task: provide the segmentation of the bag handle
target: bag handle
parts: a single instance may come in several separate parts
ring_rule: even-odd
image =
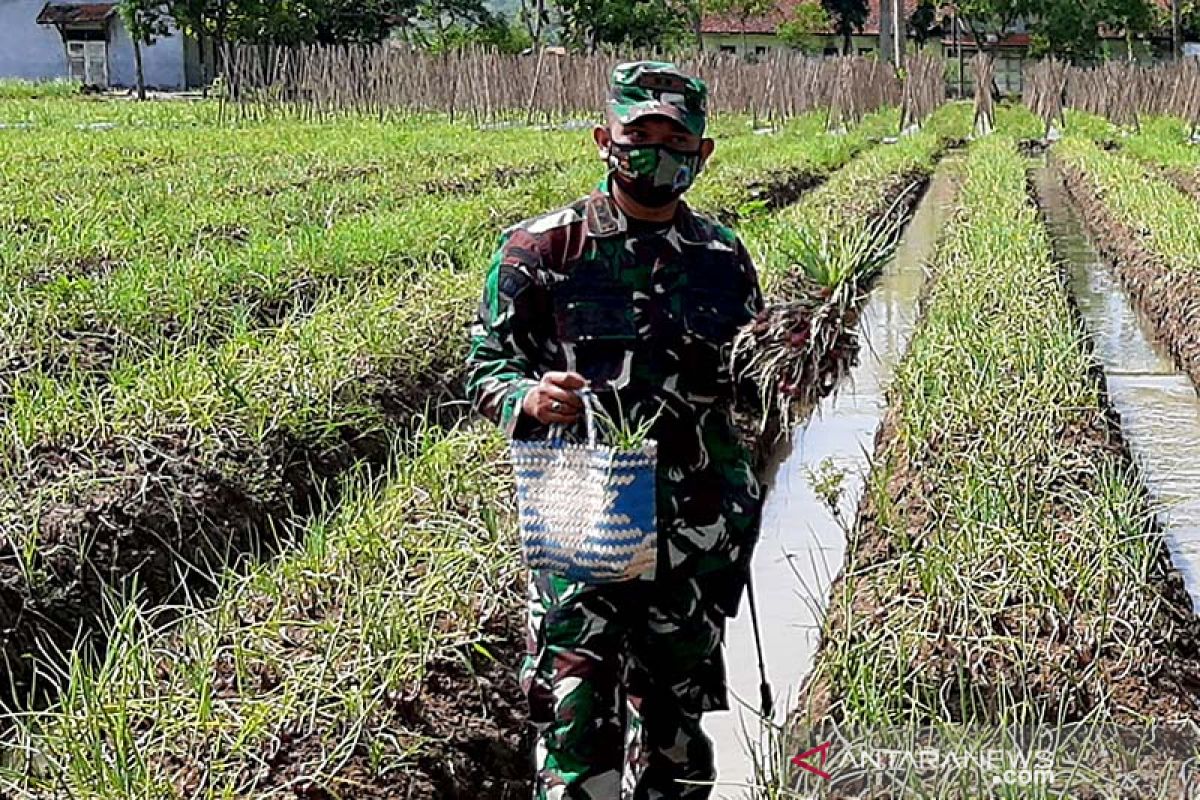
[[[593,391],[586,386],[573,391],[582,400],[588,445],[591,449],[597,446],[597,439],[595,417],[595,406],[599,402]],[[562,423],[551,423],[546,439],[560,442],[567,426]]]

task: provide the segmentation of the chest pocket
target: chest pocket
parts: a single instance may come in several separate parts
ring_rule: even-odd
[[[559,341],[563,345],[567,369],[577,371],[592,382],[593,388],[607,385],[622,386],[628,379],[631,360],[638,338],[631,291],[625,286],[616,283],[569,279],[552,287],[555,323]]]
[[[744,291],[728,272],[710,273],[707,280],[685,286],[681,299],[681,320],[686,338],[680,349],[680,388],[689,401],[702,404],[727,397],[732,393],[732,386],[729,365],[732,342],[741,326],[750,319],[745,307]]]
[[[712,287],[690,287],[684,291],[682,314],[684,328],[693,338],[703,340],[711,344],[721,345],[732,340],[740,327],[747,319],[742,297],[731,286],[718,288]]]

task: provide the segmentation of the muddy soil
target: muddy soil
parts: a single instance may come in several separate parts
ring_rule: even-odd
[[[1138,307],[1154,327],[1156,335],[1167,345],[1180,368],[1200,387],[1200,272],[1173,268],[1147,249],[1140,234],[1117,220],[1082,173],[1052,159],[1050,164],[1062,178],[1068,194],[1076,206],[1098,251],[1109,262]]]
[[[317,731],[303,733],[300,725],[280,729],[258,765],[242,775],[242,784],[254,797],[287,788],[295,797],[320,800],[525,800],[530,796],[532,771],[532,729],[527,725],[527,704],[515,677],[525,645],[517,633],[523,629],[523,620],[514,614],[488,623],[478,642],[493,656],[489,658],[470,645],[438,655],[426,665],[424,679],[410,692],[396,699],[379,717],[367,721],[364,728],[386,733],[402,746],[421,741],[416,757],[399,770],[381,776],[371,766],[371,758],[365,747],[355,751],[333,777],[313,779],[314,767],[322,762],[341,732]],[[200,787],[205,766],[184,752],[167,762],[158,762],[157,769],[173,777],[172,783],[181,796],[192,796]],[[384,746],[394,757],[393,744]]]
[[[1175,187],[1195,200],[1200,203],[1200,170],[1189,170],[1181,168],[1163,170],[1165,176]]]
[[[763,202],[765,210],[772,211],[796,203],[803,195],[825,182],[829,173],[794,169],[786,171],[769,181],[752,184],[748,193],[751,200]],[[728,212],[733,214],[736,220],[736,210]]]
[[[96,634],[107,591],[137,582],[146,602],[156,604],[172,599],[182,588],[201,595],[213,589],[209,574],[243,554],[266,555],[290,533],[281,527],[296,514],[306,517],[337,501],[335,478],[355,464],[382,466],[389,456],[390,438],[381,432],[366,433],[343,423],[332,440],[308,442],[283,431],[258,444],[238,430],[204,436],[193,430],[162,431],[143,439],[126,438],[110,441],[62,441],[33,450],[28,471],[19,478],[23,497],[1,498],[0,512],[10,519],[35,517],[39,537],[30,558],[9,538],[0,542],[0,651],[8,666],[0,670],[0,686],[15,685],[15,697],[4,691],[0,705],[36,705],[54,690],[43,684],[31,699],[28,654],[45,650],[39,643],[50,642],[65,652],[79,634],[100,650],[104,643]],[[457,363],[448,357],[414,386],[387,375],[366,375],[354,385],[355,402],[379,408],[392,434],[411,423],[413,412],[453,396]],[[53,501],[33,512],[25,508],[29,497],[53,497]],[[447,407],[446,421],[458,412]]]

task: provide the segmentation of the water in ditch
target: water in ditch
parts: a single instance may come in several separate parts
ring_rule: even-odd
[[[1151,325],[1136,312],[1119,282],[1092,245],[1079,218],[1061,185],[1047,168],[1039,169],[1037,179],[1043,212],[1058,256],[1068,262],[1070,282],[1097,356],[1105,370],[1110,399],[1121,417],[1123,433],[1161,510],[1159,515],[1173,562],[1181,571],[1195,608],[1200,611],[1200,400],[1190,380],[1176,369],[1168,350],[1155,339]]]
[[[862,318],[864,348],[858,365],[837,397],[826,401],[808,425],[797,433],[771,470],[761,537],[754,559],[753,572],[765,658],[776,699],[775,721],[783,721],[811,664],[831,583],[841,568],[845,549],[844,529],[810,484],[809,473],[827,462],[846,476],[839,506],[839,517],[852,523],[868,470],[875,434],[886,407],[884,391],[908,341],[917,315],[917,302],[937,237],[949,214],[955,188],[949,164],[942,162],[904,234],[895,257],[871,295]],[[749,612],[744,600],[738,617],[730,621],[725,649],[732,711],[706,715],[704,726],[714,741],[718,763],[718,785],[712,797],[732,800],[750,797],[755,770],[749,742],[759,742],[761,733],[757,716],[759,679]]]

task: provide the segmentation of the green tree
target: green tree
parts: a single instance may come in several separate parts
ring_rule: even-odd
[[[602,43],[633,47],[662,47],[674,44],[690,35],[688,23],[689,15],[686,5],[682,0],[557,0],[556,5],[560,17],[564,44],[594,52]]]
[[[994,52],[999,42],[1019,19],[1030,16],[1040,10],[1041,0],[958,0],[956,5],[958,17],[970,32],[977,44],[986,51]]]
[[[450,46],[451,32],[456,30],[455,38],[460,38],[462,30],[496,26],[502,24],[491,13],[482,0],[422,0],[416,5],[411,32],[414,39],[428,47],[444,52]]]
[[[1182,38],[1187,41],[1200,41],[1200,0],[1184,0],[1181,4],[1181,30]]]
[[[1166,21],[1152,0],[1039,0],[1032,24],[1035,55],[1054,54],[1076,63],[1092,61],[1098,56],[1101,29],[1122,33],[1126,42],[1126,58],[1133,59],[1133,40],[1135,36],[1147,33]]]
[[[1151,0],[1102,0],[1099,22],[1114,30],[1123,32],[1126,45],[1126,55],[1129,60],[1133,61],[1133,40],[1135,36],[1148,34],[1164,22],[1168,22],[1162,13],[1162,9]]]
[[[536,48],[540,46],[543,34],[550,21],[546,0],[520,0],[520,5],[518,13],[518,19],[527,32],[532,47]]]
[[[852,51],[852,37],[855,32],[861,31],[867,20],[869,13],[868,0],[821,0],[824,9],[833,23],[834,30],[843,37],[843,55],[850,55]]]
[[[782,41],[789,45],[806,51],[815,50],[820,46],[819,34],[825,33],[832,29],[833,23],[825,9],[818,0],[806,0],[797,5],[787,21],[778,26],[777,34]]]
[[[919,48],[924,48],[929,40],[942,36],[943,30],[939,14],[938,3],[933,0],[921,0],[910,16],[908,22],[908,33],[916,42]]]
[[[170,36],[168,9],[160,0],[119,0],[117,8],[120,17],[134,44],[137,97],[140,102],[146,100],[142,51],[142,47],[153,45],[159,37]]]
[[[213,42],[219,57],[226,42],[289,45],[320,43],[327,44],[372,43],[385,39],[393,28],[414,25],[417,15],[417,0],[174,0],[169,6],[181,29],[201,41],[208,39]]]
[[[520,53],[534,46],[533,40],[525,27],[517,23],[511,23],[496,14],[491,22],[475,26],[458,23],[453,24],[446,30],[444,45],[446,49],[458,49],[470,46],[481,46],[505,53],[515,54]]]

